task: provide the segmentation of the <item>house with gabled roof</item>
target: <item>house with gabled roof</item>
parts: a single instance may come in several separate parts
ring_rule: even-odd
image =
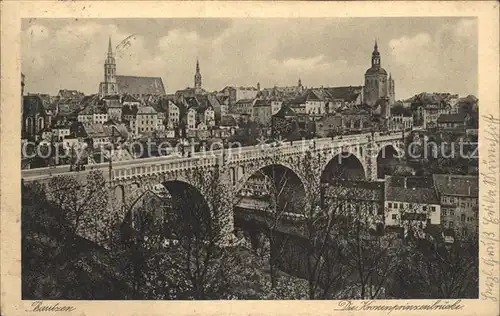
[[[407,176],[385,176],[385,206],[386,212],[385,225],[390,226],[403,227],[405,230],[405,234],[411,233],[416,234],[420,237],[425,236],[424,229],[430,225],[441,225],[441,207],[439,199],[433,186],[433,179],[429,177]]]
[[[443,228],[451,229],[455,231],[458,238],[467,238],[477,233],[479,225],[479,187],[478,176],[469,175],[433,174],[434,188],[440,200],[442,211],[442,223]]]
[[[207,95],[198,95],[194,97],[189,97],[183,98],[185,109],[186,107],[186,121],[188,130],[198,129],[198,125],[201,123],[205,124],[207,127],[211,127],[215,126],[215,110],[212,101],[214,100]]]

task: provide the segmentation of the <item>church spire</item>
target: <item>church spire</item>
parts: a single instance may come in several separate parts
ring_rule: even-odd
[[[196,91],[201,92],[202,83],[202,79],[200,71],[199,61],[197,57],[196,66],[196,72],[194,78],[194,86]]]
[[[378,46],[376,38],[375,40],[374,49],[372,53],[372,67],[380,67],[380,54],[378,50]]]
[[[113,55],[112,48],[111,40],[111,36],[109,36],[108,51],[108,55],[111,56]]]

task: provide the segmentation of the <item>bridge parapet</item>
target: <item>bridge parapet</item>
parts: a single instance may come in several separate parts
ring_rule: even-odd
[[[212,152],[205,152],[195,153],[193,157],[179,157],[175,156],[155,157],[129,161],[113,162],[111,171],[107,162],[89,166],[88,169],[101,170],[112,181],[118,179],[129,179],[135,176],[149,176],[170,171],[184,171],[199,166],[203,168],[211,168],[218,164],[236,164],[258,159],[280,156],[297,156],[309,151],[316,153],[334,152],[343,146],[354,148],[359,152],[370,143],[390,143],[402,139],[402,133],[392,133],[388,135],[383,135],[367,133],[330,138],[326,138],[288,142],[281,142],[280,146],[261,148],[260,146],[244,147],[228,150],[219,150]],[[76,171],[69,171],[69,166],[59,166],[61,167],[22,170],[22,178],[27,181],[47,179],[57,175],[76,175]],[[88,171],[84,171],[80,174],[84,174]]]

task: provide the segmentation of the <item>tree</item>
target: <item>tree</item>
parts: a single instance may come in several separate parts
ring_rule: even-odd
[[[70,208],[61,209],[61,205],[50,199],[48,190],[50,186],[34,182],[29,184],[23,183],[22,192],[22,276],[23,298],[28,299],[116,299],[121,297],[122,291],[126,286],[116,279],[114,268],[106,250],[98,245],[75,234],[75,222],[69,222],[67,218],[74,218],[64,213]],[[82,192],[69,190],[66,194],[79,194]],[[106,228],[111,231],[111,226]]]
[[[58,176],[54,177],[49,181],[47,189],[48,198],[55,206],[55,210],[59,211],[70,229],[68,237],[79,235],[94,241],[100,244],[104,244],[109,241],[110,235],[109,227],[112,220],[107,209],[108,203],[108,195],[106,183],[100,170],[92,170],[87,175],[85,183],[81,183],[74,176]],[[71,240],[68,240],[68,247],[71,247]]]
[[[349,298],[372,299],[384,297],[388,282],[394,273],[398,264],[401,251],[399,235],[395,234],[386,234],[380,235],[372,229],[373,216],[368,209],[364,210],[356,210],[356,212],[346,216],[342,224],[342,229],[344,236],[341,241],[345,255],[345,262],[346,266],[350,271],[351,279],[348,287],[350,290],[345,292]]]
[[[479,276],[478,243],[477,236],[466,240],[456,240],[452,243],[446,243],[438,233],[433,240],[415,238],[407,242],[408,248],[407,255],[397,270],[395,290],[399,298],[431,298],[435,299],[464,298],[477,298]]]
[[[164,229],[164,221],[167,217],[168,208],[161,197],[153,193],[148,191],[141,198],[128,212],[121,229],[121,236],[120,241],[115,249],[116,256],[120,265],[122,277],[130,284],[131,289],[130,298],[134,299],[149,298],[166,298],[160,296],[160,292],[167,293],[169,292],[161,287],[163,279],[160,278],[165,276],[165,266],[160,264],[165,262],[158,255],[165,250],[163,247],[167,239]],[[159,278],[154,282],[154,277]]]
[[[271,281],[271,288],[274,289],[277,285],[278,279],[277,272],[278,260],[282,255],[285,245],[288,241],[288,234],[283,234],[284,226],[284,221],[290,213],[300,213],[304,204],[304,199],[298,195],[296,190],[298,183],[293,183],[294,175],[290,170],[280,165],[276,158],[271,158],[270,167],[257,171],[256,176],[263,178],[269,190],[269,204],[263,214],[265,223],[265,234],[267,238],[264,241],[264,252],[268,252],[268,262]]]
[[[307,200],[303,209],[305,233],[307,241],[307,260],[306,271],[308,283],[308,293],[309,299],[325,299],[335,290],[341,287],[344,280],[345,269],[341,263],[342,257],[341,249],[337,243],[338,238],[337,234],[338,232],[337,225],[342,207],[345,202],[337,200],[337,203],[324,203],[323,198],[321,179],[318,175],[322,172],[321,168],[324,164],[322,158],[315,159],[308,150],[299,164],[299,168],[304,175],[308,190]]]
[[[220,176],[220,170],[208,172],[197,167],[188,176],[189,184],[176,182],[165,185],[170,194],[159,196],[162,206],[154,206],[147,203],[135,212],[143,214],[132,219],[134,224],[125,247],[129,257],[126,271],[132,271],[134,287],[133,296],[158,299],[223,299],[229,291],[229,277],[227,273],[232,261],[227,245],[228,235],[232,233],[232,217],[228,192]]]

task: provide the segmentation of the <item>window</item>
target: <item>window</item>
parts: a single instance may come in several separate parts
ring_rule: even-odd
[[[423,206],[422,209],[425,213],[427,210],[427,206]]]
[[[398,207],[398,203],[394,203],[394,208],[397,209]]]
[[[436,207],[435,206],[431,206],[431,211],[434,212],[436,211]]]
[[[449,228],[453,228],[454,226],[454,222],[453,221],[449,221]]]
[[[388,208],[392,208],[392,204],[390,201],[388,204]]]
[[[450,216],[454,216],[454,210],[450,210],[449,213]]]
[[[392,220],[396,220],[397,219],[397,215],[396,214],[392,214]]]
[[[443,216],[446,216],[447,214],[446,210],[443,210],[442,213]]]
[[[465,214],[462,214],[461,217],[461,221],[464,222],[465,220]]]

